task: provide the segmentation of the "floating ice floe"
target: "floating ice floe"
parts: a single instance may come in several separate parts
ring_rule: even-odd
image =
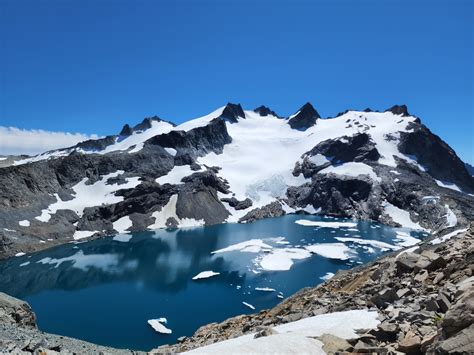
[[[407,233],[402,231],[396,231],[396,235],[397,245],[403,247],[409,247],[417,244],[421,241],[420,240],[411,236]]]
[[[22,263],[18,266],[22,267],[26,266],[30,264],[30,261],[28,261],[23,263]]]
[[[272,288],[264,287],[255,287],[256,292],[257,291],[268,292],[275,292],[276,290]]]
[[[192,278],[192,280],[196,280],[208,278],[221,274],[219,272],[209,271],[204,271],[202,272],[201,272]]]
[[[285,271],[290,269],[293,264],[293,260],[304,259],[310,257],[311,255],[307,250],[298,248],[286,248],[282,249],[273,249],[271,253],[266,254],[262,257],[260,261],[260,265],[264,270],[273,271]]]
[[[375,240],[371,240],[355,238],[347,237],[336,237],[335,239],[342,242],[349,242],[358,244],[363,245],[369,245],[373,247],[375,247],[382,250],[382,251],[393,250],[399,250],[402,248],[401,247]]]
[[[158,319],[152,319],[147,321],[148,323],[156,332],[164,334],[171,334],[172,332],[172,330],[163,325],[163,323],[165,324],[167,323],[167,319],[165,318],[160,318]]]
[[[323,276],[319,278],[323,280],[326,281],[332,278],[335,274],[331,272],[328,272]]]
[[[252,305],[246,302],[242,302],[244,305],[253,310],[255,310],[255,307]]]
[[[305,246],[305,249],[311,252],[319,255],[326,258],[343,260],[347,260],[351,258],[356,253],[349,248],[343,243],[322,243],[320,244],[316,244]]]
[[[300,225],[307,226],[315,226],[327,228],[344,228],[342,227],[352,228],[357,226],[357,222],[336,222],[318,221],[314,221],[302,219],[295,221],[295,223]]]
[[[254,253],[258,253],[264,250],[271,250],[273,247],[270,245],[265,243],[260,239],[252,239],[250,240],[231,245],[227,247],[211,252],[211,254],[225,253],[226,252],[237,251]]]

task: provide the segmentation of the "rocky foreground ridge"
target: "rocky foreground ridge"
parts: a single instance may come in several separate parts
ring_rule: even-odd
[[[11,161],[13,165],[0,167],[0,259],[20,253],[28,253],[76,240],[127,232],[233,222],[250,222],[257,219],[301,211],[340,217],[379,221],[386,224],[435,231],[455,225],[465,225],[474,218],[474,179],[453,150],[409,112],[406,106],[394,106],[382,112],[349,110],[331,118],[322,118],[313,106],[307,103],[291,116],[282,118],[264,105],[254,110],[244,110],[240,105],[229,104],[207,115],[176,126],[157,117],[148,118],[133,127],[126,125],[119,134],[80,143],[75,146],[44,153],[34,157]]]
[[[183,352],[246,334],[254,334],[255,338],[275,335],[273,328],[278,325],[321,314],[358,309],[374,309],[378,311],[380,323],[377,328],[368,331],[360,330],[358,338],[345,340],[328,334],[317,338],[324,344],[323,349],[328,353],[425,354],[474,354],[474,223],[469,229],[444,242],[437,240],[424,242],[417,247],[383,257],[373,263],[353,269],[339,272],[330,280],[314,288],[303,289],[274,308],[251,315],[240,315],[218,324],[214,323],[202,327],[191,337],[183,337],[178,344],[161,347],[151,352],[159,354]]]
[[[439,237],[431,237],[417,246],[385,256],[370,264],[338,273],[330,280],[316,287],[303,289],[274,308],[250,315],[237,316],[218,324],[214,323],[201,327],[193,336],[181,338],[178,344],[163,346],[150,352],[154,354],[168,354],[186,351],[251,333],[256,338],[273,336],[275,326],[322,314],[367,308],[378,312],[380,323],[376,329],[358,330],[359,336],[354,339],[342,339],[330,334],[322,334],[317,339],[324,344],[323,348],[327,353],[426,354],[474,354],[474,223],[467,229],[448,230]],[[36,328],[34,314],[28,304],[0,293],[0,352],[52,354],[56,352],[65,353],[141,353],[120,349],[112,349],[65,337],[44,333]]]

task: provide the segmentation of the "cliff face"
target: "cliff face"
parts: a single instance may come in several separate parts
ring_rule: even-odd
[[[468,230],[457,230],[443,238],[432,238],[417,247],[384,257],[369,265],[338,273],[327,282],[317,287],[304,289],[272,309],[254,314],[235,317],[218,324],[214,323],[201,327],[192,337],[182,338],[178,344],[157,348],[156,353],[188,351],[229,339],[251,334],[250,341],[265,336],[270,338],[278,333],[274,327],[322,314],[359,309],[377,310],[380,323],[377,327],[368,331],[362,329],[355,339],[341,339],[331,335],[318,337],[327,352],[384,353],[399,351],[405,353],[474,354],[474,224]],[[205,347],[197,350],[206,351]]]

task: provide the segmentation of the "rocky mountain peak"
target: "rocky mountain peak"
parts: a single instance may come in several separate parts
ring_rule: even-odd
[[[241,105],[239,104],[228,103],[225,107],[221,115],[222,118],[226,119],[230,122],[232,123],[236,123],[239,117],[244,118],[245,118],[245,114],[243,110]]]
[[[279,117],[274,111],[267,107],[263,105],[260,106],[253,110],[262,116],[266,116],[271,115],[277,117]]]
[[[406,105],[395,105],[385,111],[386,112],[392,112],[393,114],[405,116],[410,116]]]
[[[127,124],[125,124],[122,129],[120,133],[118,134],[121,136],[129,136],[133,133],[133,129]]]
[[[314,108],[311,103],[308,102],[300,108],[297,114],[293,115],[288,122],[292,129],[305,130],[312,126],[316,123],[316,120],[320,118],[319,113]]]

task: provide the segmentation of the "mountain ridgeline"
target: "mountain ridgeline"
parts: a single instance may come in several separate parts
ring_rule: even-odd
[[[176,125],[156,117],[147,118],[135,126],[125,125],[119,134],[82,142],[74,146],[14,161],[8,166],[0,167],[0,258],[41,249],[78,239],[159,228],[173,228],[231,222],[250,222],[257,219],[298,212],[317,213],[334,216],[373,220],[392,225],[434,231],[465,225],[474,217],[474,179],[452,148],[409,113],[406,106],[394,106],[384,112],[347,110],[333,118],[323,118],[311,104],[307,103],[290,117],[282,117],[263,105],[254,110],[245,110],[239,105],[229,103],[208,115]]]

